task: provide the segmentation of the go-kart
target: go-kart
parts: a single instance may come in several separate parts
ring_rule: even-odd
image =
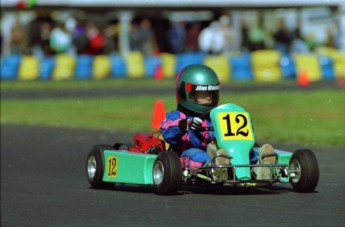
[[[227,151],[228,155],[220,154],[214,156],[211,163],[207,165],[188,165],[192,161],[185,157],[180,157],[174,150],[167,149],[168,145],[159,135],[151,134],[136,134],[134,138],[134,144],[115,143],[114,145],[94,145],[87,157],[86,166],[87,177],[92,188],[112,188],[116,183],[133,184],[152,185],[155,193],[163,195],[176,193],[182,184],[211,184],[232,185],[236,187],[256,187],[269,186],[277,182],[290,183],[296,192],[313,192],[318,184],[319,174],[318,162],[313,152],[308,149],[300,149],[292,152],[275,149],[276,163],[272,164],[250,164],[249,152],[253,149],[257,154],[261,151],[259,147],[254,146],[255,142],[253,129],[249,113],[239,106],[231,103],[215,107],[209,112],[213,127],[203,129],[214,131],[217,146]],[[270,177],[266,179],[257,179],[252,171],[254,167],[268,168]],[[220,156],[229,160],[228,165],[215,165],[214,160]],[[220,179],[215,173],[220,169],[227,169],[227,177]]]

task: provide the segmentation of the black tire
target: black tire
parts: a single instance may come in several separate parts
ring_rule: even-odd
[[[160,147],[156,146],[152,146],[145,152],[148,154],[153,154],[158,155],[161,151],[162,153],[162,149]]]
[[[159,153],[153,167],[153,171],[154,191],[156,194],[163,195],[167,195],[176,194],[177,191],[182,181],[182,166],[179,157],[176,152],[170,151],[167,151]]]
[[[316,187],[318,183],[319,177],[319,170],[318,163],[316,157],[312,151],[307,149],[303,149],[299,150],[296,150],[293,154],[290,160],[289,165],[289,171],[295,171],[295,176],[290,178],[290,182],[293,188],[298,192],[306,193],[313,192]]]
[[[114,150],[113,146],[107,145],[96,145],[94,146],[93,146],[87,158],[86,163],[86,172],[88,180],[91,185],[92,188],[99,189],[108,189],[113,188],[115,184],[107,182],[103,182],[104,166],[104,158],[103,154],[104,150]]]

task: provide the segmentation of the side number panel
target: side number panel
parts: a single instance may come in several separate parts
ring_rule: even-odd
[[[116,178],[117,176],[118,162],[118,158],[115,156],[108,156],[107,165],[108,169],[107,174],[109,178]]]

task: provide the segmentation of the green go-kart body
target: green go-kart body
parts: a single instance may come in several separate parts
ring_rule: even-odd
[[[276,163],[272,164],[251,164],[249,154],[253,149],[259,156],[260,148],[254,147],[255,139],[250,114],[239,105],[228,103],[212,109],[210,115],[216,137],[218,147],[227,151],[228,165],[211,165],[196,167],[189,167],[183,164],[187,161],[181,159],[174,151],[166,150],[164,140],[155,135],[139,134],[134,138],[134,145],[125,148],[118,143],[113,146],[105,145],[97,145],[93,147],[87,159],[87,176],[92,187],[96,188],[113,187],[115,183],[152,185],[158,194],[174,194],[182,183],[196,183],[222,184],[246,187],[266,186],[279,182],[286,183],[290,182],[296,191],[307,192],[314,191],[318,182],[319,172],[316,158],[312,151],[305,149],[292,152],[275,149]],[[252,173],[254,167],[270,168],[270,179],[256,180]],[[227,179],[218,179],[214,174],[216,169],[227,169],[228,175]]]

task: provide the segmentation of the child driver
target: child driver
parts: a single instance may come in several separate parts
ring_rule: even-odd
[[[170,144],[173,151],[177,152],[182,157],[187,157],[195,162],[206,164],[210,162],[213,156],[217,154],[228,155],[226,151],[222,149],[217,150],[216,146],[211,143],[207,144],[211,139],[215,137],[214,131],[210,131],[200,130],[204,127],[212,126],[209,114],[210,110],[218,105],[219,99],[220,82],[215,72],[207,66],[199,64],[194,64],[186,67],[179,72],[176,79],[176,87],[177,109],[166,114],[166,118],[161,125],[161,132],[166,142]],[[263,160],[255,155],[255,152],[251,152],[251,161],[260,161],[265,163],[270,162],[275,162],[275,156],[269,158],[271,160]],[[230,159],[220,157],[215,160],[217,165],[224,165],[229,164]],[[256,171],[257,178],[268,178],[269,170],[268,173],[262,173],[262,168],[255,167],[260,171]],[[265,153],[269,153],[274,152],[273,148],[269,145],[264,145],[262,149]],[[220,176],[217,177],[225,180],[227,173],[223,171],[218,171]]]

